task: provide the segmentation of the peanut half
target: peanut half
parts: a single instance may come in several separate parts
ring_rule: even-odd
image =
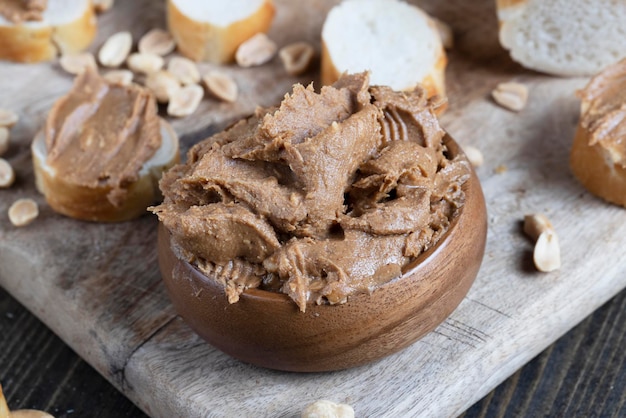
[[[183,87],[171,96],[167,109],[168,115],[175,117],[183,117],[188,116],[195,112],[204,94],[203,88],[196,84],[191,84]]]
[[[558,238],[554,231],[543,231],[540,235],[536,242],[533,254],[533,260],[536,267],[539,271],[546,272],[550,272],[559,269],[561,266],[560,250]]]
[[[11,412],[10,418],[53,418],[55,417],[43,411],[28,409],[21,410],[17,410]]]
[[[552,224],[546,216],[542,214],[525,215],[524,222],[524,231],[531,239],[536,240],[533,255],[533,260],[536,267],[539,271],[546,272],[550,272],[561,268],[560,248],[558,238]]]
[[[173,57],[168,63],[167,69],[172,75],[178,79],[181,84],[186,85],[192,84],[196,84],[200,82],[200,74],[196,65],[194,62],[186,58],[180,57]]]
[[[162,57],[158,55],[149,53],[133,53],[128,57],[127,62],[128,67],[133,71],[137,73],[148,74],[161,70],[164,64],[164,61]]]
[[[0,418],[10,418],[10,414],[9,410],[4,394],[3,395],[2,385],[0,385]]]
[[[524,217],[524,227],[523,225],[524,233],[526,234],[532,239],[536,241],[541,233],[548,230],[554,231],[553,226],[549,220],[545,215],[541,214],[529,214]]]
[[[113,70],[106,73],[103,78],[112,83],[127,86],[131,84],[134,76],[132,72],[128,70]]]
[[[98,55],[98,59],[103,66],[110,67],[118,67],[125,61],[132,47],[132,36],[130,32],[125,31],[123,32],[119,32],[108,38],[100,49]]]
[[[97,70],[97,65],[93,54],[86,52],[83,53],[71,54],[65,54],[60,58],[59,63],[63,70],[70,74],[77,75],[82,73],[89,67]]]
[[[0,127],[4,127],[9,128],[13,127],[18,121],[19,119],[18,115],[14,112],[8,109],[0,108]]]
[[[492,96],[496,103],[505,108],[516,112],[522,110],[526,105],[528,97],[528,88],[523,84],[515,82],[507,82],[498,84],[495,90],[492,91]]]
[[[177,78],[168,71],[161,70],[154,73],[149,74],[145,84],[148,89],[152,91],[159,103],[165,103],[169,102],[172,96],[180,90],[181,86]]]
[[[327,400],[319,400],[307,406],[304,410],[301,415],[302,418],[319,418],[323,417],[346,418],[354,418],[355,416],[354,410],[350,405],[337,403]]]
[[[0,418],[55,418],[49,414],[42,411],[34,410],[18,410],[10,412],[5,398],[2,390],[2,386],[0,384]]]
[[[306,42],[296,42],[281,48],[279,52],[279,56],[287,73],[292,76],[300,75],[307,70],[315,54],[313,46]]]
[[[277,49],[276,44],[263,33],[258,33],[241,44],[238,48],[235,55],[236,62],[242,67],[248,67],[261,65],[271,60],[276,53]]]
[[[27,198],[23,198],[15,201],[10,207],[8,213],[9,219],[12,224],[17,227],[26,226],[36,219],[39,213],[38,205],[33,199]]]
[[[465,154],[468,160],[472,165],[474,167],[478,167],[482,166],[484,162],[484,158],[482,153],[479,149],[475,147],[470,145],[465,145],[467,146],[462,147]]]
[[[203,77],[203,81],[208,91],[214,96],[222,101],[231,102],[236,101],[238,94],[238,87],[234,80],[226,74],[218,72],[210,72]]]
[[[0,158],[0,188],[8,188],[14,183],[15,179],[15,173],[12,167],[9,162],[2,158]]]
[[[138,43],[138,49],[140,53],[146,53],[164,56],[170,53],[175,49],[176,45],[174,40],[170,33],[161,29],[152,29],[141,38]]]

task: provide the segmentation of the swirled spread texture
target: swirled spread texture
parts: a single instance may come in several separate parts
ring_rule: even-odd
[[[465,200],[462,184],[469,178],[470,169],[465,159],[447,157],[444,135],[422,88],[408,92],[397,92],[385,87],[370,87],[367,73],[343,77],[332,86],[323,87],[318,94],[311,87],[295,86],[278,107],[260,109],[252,116],[197,144],[189,151],[186,164],[176,166],[164,175],[160,185],[166,199],[154,211],[170,232],[180,255],[196,265],[204,274],[223,282],[230,302],[236,302],[244,289],[254,287],[288,294],[304,312],[308,302],[340,304],[357,292],[367,292],[401,275],[409,262],[438,241]]]
[[[55,103],[48,115],[45,126],[45,140],[47,151],[46,164],[60,177],[69,184],[91,188],[104,187],[109,189],[107,199],[116,207],[121,205],[127,197],[127,187],[139,179],[140,170],[161,145],[161,136],[156,101],[149,91],[136,85],[126,86],[108,82],[97,74],[94,70],[89,69],[76,78],[72,90]]]

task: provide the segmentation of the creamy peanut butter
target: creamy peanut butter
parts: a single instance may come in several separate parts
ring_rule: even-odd
[[[608,68],[592,78],[586,87],[577,93],[583,102],[583,106],[581,118],[581,125],[590,132],[589,145],[599,145],[605,149],[612,162],[626,168],[626,58]]]
[[[0,15],[4,16],[6,19],[16,24],[28,21],[41,21],[43,12],[46,10],[47,4],[47,0],[0,0]]]
[[[422,89],[399,93],[386,87],[370,87],[367,73],[344,77],[318,94],[310,87],[296,86],[277,108],[260,109],[251,117],[196,145],[189,151],[187,163],[175,167],[164,175],[160,185],[165,197],[164,203],[152,209],[170,232],[180,253],[207,275],[223,282],[230,302],[236,302],[244,289],[254,287],[288,294],[304,312],[307,302],[342,304],[352,294],[371,291],[380,285],[400,276],[409,262],[437,242],[464,201],[461,185],[469,178],[470,168],[465,160],[447,158],[443,140],[444,135]]]
[[[97,74],[96,70],[90,69],[78,76],[71,91],[56,102],[49,113],[45,126],[45,140],[47,151],[46,164],[55,171],[57,176],[70,184],[93,188],[106,187],[110,188],[107,198],[115,206],[120,206],[126,198],[127,187],[138,179],[141,168],[154,154],[161,144],[160,127],[155,99],[147,90],[135,85],[127,86],[108,82]]]

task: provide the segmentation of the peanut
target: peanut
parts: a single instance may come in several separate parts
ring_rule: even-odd
[[[344,404],[340,404],[326,400],[319,400],[307,406],[304,410],[301,415],[302,418],[354,418],[355,414],[353,409],[350,405]]]
[[[232,102],[236,101],[238,93],[238,87],[234,80],[229,76],[223,73],[217,72],[210,72],[203,77],[203,81],[209,92],[219,99],[228,102]]]
[[[554,231],[544,231],[539,236],[535,245],[533,256],[533,260],[536,267],[539,271],[546,272],[550,272],[561,268],[560,250],[558,238]]]
[[[129,56],[127,60],[127,64],[129,68],[133,71],[137,73],[148,74],[158,71],[163,68],[164,63],[164,59],[160,56],[155,54],[145,53],[134,53]]]
[[[553,226],[549,220],[545,215],[541,214],[530,214],[524,216],[524,232],[532,239],[536,241],[539,237],[540,234],[546,231],[554,231]]]
[[[70,74],[77,75],[82,73],[89,67],[97,70],[97,65],[94,56],[88,52],[83,53],[73,54],[65,54],[60,58],[59,63],[63,70]]]
[[[533,260],[536,267],[539,271],[546,272],[550,272],[559,269],[561,265],[559,241],[552,224],[546,216],[542,214],[532,214],[524,216],[524,232],[531,238],[536,240],[533,255]]]
[[[185,85],[192,84],[196,84],[200,82],[200,74],[195,63],[187,58],[179,57],[173,57],[168,64],[167,69],[172,75],[178,79],[181,84]]]
[[[280,49],[279,56],[287,73],[292,76],[295,76],[301,74],[307,70],[314,56],[315,52],[313,46],[306,42],[296,42]]]
[[[8,109],[6,109],[0,108],[0,127],[4,127],[9,128],[13,127],[18,121],[19,119],[18,115],[14,112]]]
[[[500,83],[492,92],[492,96],[496,103],[507,109],[514,111],[521,111],[526,105],[528,97],[528,89],[525,85],[515,82],[508,82],[506,83]]]
[[[0,158],[0,188],[7,188],[11,186],[15,180],[15,173],[12,167],[9,162],[4,159]]]
[[[33,199],[27,198],[23,198],[15,201],[10,207],[8,213],[9,219],[13,225],[19,227],[27,225],[37,218],[39,212],[37,203]]]
[[[175,93],[170,98],[167,110],[168,115],[175,117],[182,117],[190,115],[196,111],[203,96],[204,92],[201,86],[195,84],[191,84],[183,87]]]
[[[159,103],[167,103],[175,93],[179,91],[181,87],[177,78],[167,71],[162,70],[151,74],[149,74],[146,80],[146,87],[152,91]]]
[[[463,150],[468,160],[472,165],[474,167],[480,167],[484,163],[484,159],[483,155],[479,149],[475,147],[470,145],[463,146]]]
[[[112,83],[121,85],[126,86],[131,84],[134,76],[132,72],[128,70],[113,70],[106,73],[103,78]]]
[[[98,58],[102,65],[108,67],[118,67],[125,61],[132,47],[132,35],[128,32],[118,32],[107,39],[99,51]]]
[[[148,32],[139,40],[138,49],[140,53],[149,53],[164,56],[172,52],[176,46],[174,39],[167,31],[160,29],[153,29]]]
[[[235,55],[236,62],[242,67],[248,67],[261,65],[269,61],[276,53],[277,48],[276,44],[263,33],[258,33],[241,44],[238,48]]]

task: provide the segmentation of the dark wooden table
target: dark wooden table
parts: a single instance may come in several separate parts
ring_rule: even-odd
[[[626,417],[626,290],[624,290],[468,410],[463,417]],[[57,417],[86,417],[101,418],[146,417],[144,414],[79,357],[56,336],[6,292],[0,288],[0,377],[9,405],[12,409],[29,408],[43,409]]]

